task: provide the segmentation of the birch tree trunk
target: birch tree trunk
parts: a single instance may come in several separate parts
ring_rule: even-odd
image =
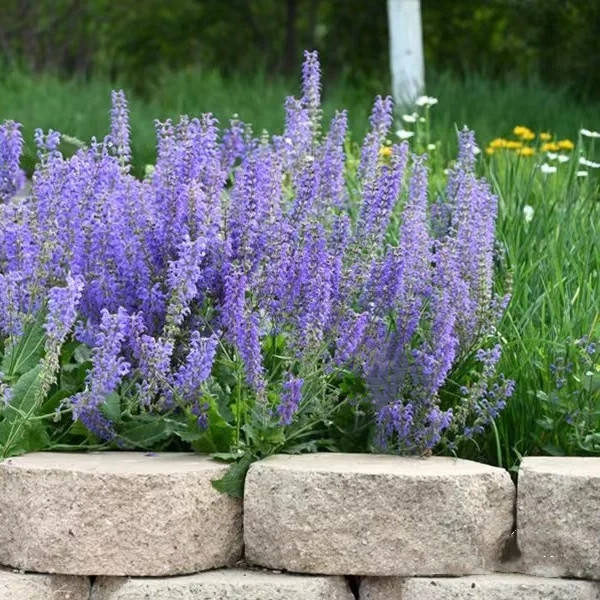
[[[420,0],[387,0],[389,36],[389,45],[393,95],[397,104],[412,104],[424,91],[424,63]]]

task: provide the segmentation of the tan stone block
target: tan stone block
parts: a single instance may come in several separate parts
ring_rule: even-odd
[[[275,573],[237,569],[228,569],[178,577],[149,579],[99,578],[94,584],[91,600],[195,600],[355,600],[346,582],[342,577],[324,577]]]
[[[453,578],[366,578],[361,582],[359,600],[598,600],[600,596],[600,583],[574,580],[545,578],[522,575],[494,574]]]
[[[242,553],[241,502],[216,492],[210,482],[225,473],[228,466],[194,454],[157,454],[107,452],[82,454],[38,453],[10,459],[0,464],[0,564],[35,572],[89,575],[125,575],[158,576],[188,573],[225,566],[235,562]]]
[[[0,600],[88,600],[90,592],[90,583],[88,578],[80,577],[22,573],[0,568]]]
[[[600,458],[590,457],[529,457],[523,459],[519,471],[517,509],[517,542],[522,555],[521,559],[526,571],[531,574],[544,576],[589,578],[600,580]]]
[[[274,456],[251,466],[246,482],[244,510],[245,553],[249,562],[270,568],[309,573],[372,575],[456,575],[487,572],[499,560],[513,525],[515,489],[509,474],[504,470],[468,461],[438,457],[425,459],[378,455],[340,454],[311,454],[300,456]]]

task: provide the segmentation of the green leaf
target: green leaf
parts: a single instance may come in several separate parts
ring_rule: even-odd
[[[63,400],[73,395],[71,391],[67,389],[58,389],[44,401],[41,408],[41,413],[46,414],[50,413],[56,410],[60,405]]]
[[[42,367],[38,364],[21,376],[14,385],[10,403],[6,408],[4,413],[5,421],[13,423],[21,418],[33,408],[39,391],[41,387],[41,380],[39,376],[41,371]]]
[[[209,454],[212,458],[218,461],[229,463],[236,461],[241,458],[240,452],[217,452]]]
[[[145,448],[149,448],[158,443],[166,440],[174,433],[174,429],[171,423],[160,417],[144,417],[140,415],[128,422],[120,428],[118,432],[119,437],[130,446]]]
[[[553,444],[550,443],[543,446],[542,445],[542,450],[551,456],[565,456],[565,453],[563,449]]]
[[[27,423],[27,418],[36,415],[35,405],[41,386],[40,374],[42,367],[38,364],[20,377],[14,386],[11,401],[3,412],[3,419],[0,423],[0,446],[2,446],[2,456],[8,456],[28,449],[32,444],[28,443],[27,436],[33,432],[37,434]]]
[[[112,392],[106,399],[104,403],[101,407],[101,411],[105,417],[114,423],[118,423],[121,419],[121,408],[120,397],[118,393]]]
[[[583,380],[583,387],[587,392],[592,393],[600,391],[600,373],[586,372],[585,376]]]
[[[175,431],[175,434],[183,441],[188,443],[192,443],[200,441],[206,433],[202,431],[194,431],[185,429],[187,430]]]
[[[0,370],[4,373],[5,377],[9,378],[26,373],[38,364],[44,353],[45,331],[43,325],[44,325],[45,315],[43,311],[39,311],[36,316],[34,321],[30,322],[17,342],[7,350],[1,364]]]
[[[236,498],[243,498],[244,492],[245,478],[253,459],[248,453],[236,462],[232,463],[223,477],[217,480],[213,480],[212,484],[215,489],[220,492]]]
[[[198,439],[192,442],[192,448],[197,452],[203,453],[228,452],[233,444],[235,431],[233,427],[224,419],[220,411],[220,405],[214,397],[206,395],[205,400],[209,403],[208,416],[208,429],[201,432],[203,434]]]

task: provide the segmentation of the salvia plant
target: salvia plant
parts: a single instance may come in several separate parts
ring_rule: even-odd
[[[377,97],[370,120],[371,128],[356,158],[349,151],[346,111],[337,112],[325,131],[320,102],[320,70],[316,53],[306,53],[302,74],[303,96],[286,100],[283,135],[254,137],[250,127],[236,119],[222,132],[212,115],[156,123],[158,160],[142,181],[132,175],[127,103],[123,92],[112,92],[111,134],[82,148],[69,159],[60,154],[60,133],[36,131],[39,160],[28,193],[14,196],[24,183],[18,160],[23,146],[19,125],[7,121],[0,129],[0,327],[3,351],[0,411],[0,453],[5,456],[43,448],[191,448],[234,462],[220,489],[239,495],[242,475],[252,460],[276,452],[312,451],[317,449],[374,450],[416,455],[438,449],[454,450],[462,439],[474,437],[493,421],[512,391],[513,383],[495,373],[501,350],[494,327],[507,302],[493,295],[496,201],[487,183],[475,176],[476,143],[470,130],[459,132],[459,155],[442,195],[429,199],[427,157],[412,155],[405,141],[381,153],[392,124],[392,99]]]

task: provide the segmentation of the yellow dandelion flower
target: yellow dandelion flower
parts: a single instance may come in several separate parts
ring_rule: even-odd
[[[542,143],[541,148],[540,147],[541,152],[558,152],[560,149],[559,145],[555,142],[547,142],[543,144]]]
[[[503,138],[494,138],[489,144],[489,148],[496,149],[505,147],[507,141]]]
[[[391,156],[392,154],[392,148],[388,146],[383,146],[382,148],[381,146],[379,153],[383,158],[387,158]]]
[[[550,133],[546,132],[541,132],[539,135],[540,140],[547,142],[552,139],[552,135]]]
[[[534,139],[535,135],[532,130],[527,127],[523,126],[516,126],[513,130],[514,135],[522,138],[527,140]]]
[[[533,148],[529,147],[524,147],[517,150],[517,153],[522,156],[532,156],[535,154],[535,150]]]
[[[567,150],[571,150],[575,147],[573,142],[571,140],[565,139],[564,140],[560,140],[555,144],[557,145],[559,149]]]
[[[490,145],[490,146],[487,147],[485,151],[487,153],[485,154],[491,155],[495,153],[495,148]]]
[[[510,140],[506,142],[505,147],[508,149],[516,150],[523,147],[523,142],[521,141],[516,141]]]

